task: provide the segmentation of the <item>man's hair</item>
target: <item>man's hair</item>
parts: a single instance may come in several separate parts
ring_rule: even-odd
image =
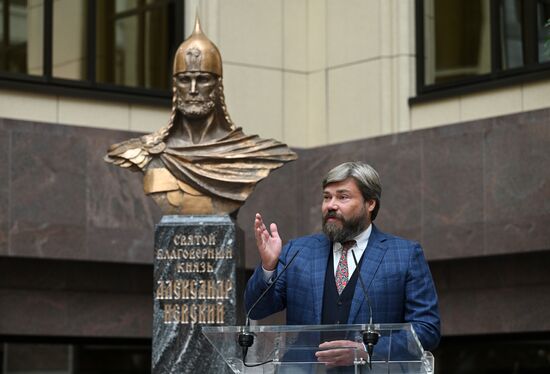
[[[376,170],[366,163],[357,161],[355,162],[348,162],[338,165],[329,171],[323,180],[322,185],[324,189],[328,184],[343,181],[351,177],[354,179],[365,201],[372,200],[376,201],[375,207],[371,214],[371,220],[374,221],[380,208],[381,188],[380,177]]]

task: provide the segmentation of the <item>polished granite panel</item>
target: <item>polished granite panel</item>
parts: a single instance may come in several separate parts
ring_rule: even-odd
[[[372,164],[380,173],[383,186],[382,205],[376,223],[382,230],[421,242],[429,259],[460,258],[546,249],[550,248],[549,226],[550,220],[550,189],[546,170],[550,170],[549,133],[550,109],[530,112],[406,133],[397,134],[298,151],[299,159],[276,171],[260,184],[239,213],[238,222],[244,232],[247,254],[246,267],[253,268],[258,262],[252,227],[254,213],[260,211],[268,222],[277,222],[284,241],[321,230],[321,180],[329,169],[344,161],[361,160]],[[0,146],[0,156],[12,160],[6,178],[0,178],[0,207],[8,201],[11,209],[0,209],[0,252],[13,256],[74,259],[139,263],[151,263],[152,228],[161,216],[158,207],[142,193],[141,176],[104,163],[102,157],[109,144],[138,135],[130,132],[73,127],[2,119],[0,123],[0,145],[11,137],[11,147]],[[6,226],[11,230],[10,247],[7,239]],[[0,168],[0,176],[6,175],[5,162]]]
[[[514,332],[549,331],[550,283],[548,270],[550,243],[550,151],[550,109],[524,113],[298,151],[300,158],[278,170],[260,184],[239,213],[238,221],[246,236],[246,268],[256,267],[258,260],[252,228],[253,213],[260,210],[268,221],[278,222],[284,241],[320,230],[321,180],[329,169],[343,161],[360,160],[370,163],[380,172],[383,186],[382,207],[376,223],[382,230],[422,242],[439,292],[444,335]],[[109,144],[137,135],[132,133],[0,119],[0,317],[0,334],[25,335],[59,335],[113,337],[151,337],[152,305],[152,228],[161,216],[158,209],[141,191],[141,175],[104,164],[102,157]],[[272,319],[277,324],[284,320],[280,313]]]
[[[98,292],[89,293],[79,292],[67,294],[66,298],[68,319],[67,326],[67,331],[72,335],[78,336],[101,337],[142,338],[147,338],[151,336],[152,324],[152,312],[153,302],[150,292],[138,294],[96,293]]]
[[[12,210],[10,226],[11,244],[10,254],[22,256],[34,256],[52,258],[83,258],[87,256],[85,244],[86,190],[86,147],[85,140],[76,136],[65,136],[41,132],[24,132],[14,131],[12,135],[11,176],[11,202]]]
[[[260,213],[265,222],[269,225],[272,222],[276,223],[280,235],[284,243],[293,238],[299,235],[300,217],[296,213],[299,209],[300,202],[299,184],[297,181],[299,170],[299,161],[294,161],[275,171],[257,185],[254,191],[246,202],[240,209],[238,213],[237,220],[238,226],[242,229],[245,234],[244,245],[247,253],[245,266],[248,268],[253,268],[257,266],[260,260],[256,247],[253,227],[255,214]]]
[[[149,293],[141,294],[125,294],[89,292],[71,292],[51,290],[8,290],[0,289],[0,333],[8,335],[71,336],[106,337],[150,337],[152,316],[152,301]]]
[[[10,146],[10,132],[0,129],[0,255],[7,255],[9,251],[9,189],[10,183],[9,178],[10,154],[9,156]]]
[[[25,290],[0,289],[0,327],[0,333],[6,335],[65,335],[64,333],[68,328],[67,296],[63,291]]]
[[[544,251],[510,255],[505,255],[437,261],[432,261],[430,265],[433,277],[437,280],[438,290],[442,291],[464,289],[487,288],[506,288],[516,286],[528,287],[540,284],[550,284],[550,273],[547,266],[550,262],[550,251]]]
[[[471,335],[518,332],[516,333],[550,331],[550,324],[547,317],[550,313],[550,284],[527,287],[517,287],[498,289],[484,289],[462,290],[439,294],[443,335]]]
[[[153,273],[152,265],[146,264],[110,263],[96,262],[72,261],[32,258],[0,257],[0,289],[64,290],[71,291],[76,290],[94,292],[139,293],[150,292]]]
[[[119,337],[151,337],[152,303],[151,293],[153,270],[151,265],[122,264],[53,260],[26,258],[0,257],[0,334],[19,335]]]
[[[160,210],[152,200],[144,194],[142,186],[142,173],[129,171],[104,162],[103,158],[109,145],[128,137],[128,133],[121,131],[117,132],[99,131],[93,136],[86,138],[87,146],[87,170],[88,176],[86,186],[87,193],[86,206],[87,210],[86,221],[86,235],[85,244],[90,258],[106,261],[148,263],[152,263],[152,255],[154,226],[160,219]]]
[[[539,118],[529,115],[493,119],[493,128],[486,134],[484,183],[485,217],[486,222],[485,239],[486,254],[507,253],[546,249],[550,248],[550,180],[550,128],[548,124],[548,116],[543,115],[547,112],[542,112]]]
[[[462,335],[486,333],[544,331],[550,331],[550,325],[542,315],[550,313],[550,272],[548,272],[548,264],[550,260],[550,251],[521,254],[436,261],[430,263],[431,271],[438,291],[443,330],[444,335]]]
[[[422,139],[409,134],[399,137],[387,137],[383,139],[375,139],[366,143],[367,156],[366,161],[378,171],[382,186],[382,193],[379,213],[374,222],[382,231],[403,237],[412,240],[421,241],[422,235],[422,204],[423,190],[421,169],[422,145]]]
[[[103,157],[110,144],[139,134],[122,131],[115,131],[46,124],[14,120],[0,119],[0,162],[7,158],[0,168],[0,245],[0,252],[12,256],[92,260],[112,262],[152,263],[153,226],[160,218],[160,212],[152,200],[143,195],[140,174],[128,172],[104,163]],[[6,143],[10,137],[12,146],[8,147]],[[10,235],[10,245],[8,246],[8,231]],[[6,201],[11,208],[5,207]]]
[[[376,223],[380,229],[422,243],[428,260],[462,258],[545,249],[550,248],[548,203],[550,194],[546,170],[550,170],[549,154],[550,141],[546,124],[550,118],[550,109],[464,123],[450,126],[361,140],[300,151],[300,159],[294,163],[296,179],[270,184],[270,196],[280,196],[292,183],[299,197],[293,211],[299,217],[294,231],[299,236],[321,231],[320,206],[321,180],[329,169],[341,162],[359,160],[369,163],[380,173],[383,189],[381,207]],[[256,209],[272,203],[251,199],[242,211],[251,217]],[[256,251],[251,253],[247,250],[253,261],[247,261],[247,268],[256,265],[258,258]],[[243,225],[249,243],[253,243],[251,226]],[[278,215],[269,210],[269,215]],[[522,191],[514,191],[519,186]]]
[[[301,230],[303,235],[307,235],[321,231],[322,225],[322,214],[321,210],[322,196],[322,180],[325,174],[334,166],[340,162],[333,160],[336,158],[344,158],[338,153],[324,149],[311,149],[301,158],[302,166],[302,175],[297,181],[302,204],[302,209],[299,213],[302,219]]]
[[[481,256],[484,251],[484,241],[483,170],[483,144],[484,134],[480,131],[442,136],[438,131],[428,132],[424,140],[422,169],[423,189],[422,193],[423,231],[422,243],[428,256],[432,259],[451,258],[457,254],[464,256]]]

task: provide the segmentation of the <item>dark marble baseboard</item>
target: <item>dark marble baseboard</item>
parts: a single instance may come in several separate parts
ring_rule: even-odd
[[[29,258],[0,257],[0,335],[53,337],[51,336],[78,337],[117,338],[150,338],[152,327],[152,287],[153,269],[152,265],[71,261]]]

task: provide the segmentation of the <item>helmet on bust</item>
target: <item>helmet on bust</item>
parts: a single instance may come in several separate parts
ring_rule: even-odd
[[[212,73],[222,78],[222,64],[221,55],[218,49],[214,43],[208,39],[202,31],[198,15],[197,14],[195,22],[194,30],[190,37],[185,40],[178,48],[174,57],[173,74],[198,71]]]

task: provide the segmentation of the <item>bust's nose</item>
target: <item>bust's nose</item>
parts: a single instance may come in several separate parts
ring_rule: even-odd
[[[196,78],[193,78],[191,79],[190,94],[196,95],[198,93],[197,89],[197,85]]]

